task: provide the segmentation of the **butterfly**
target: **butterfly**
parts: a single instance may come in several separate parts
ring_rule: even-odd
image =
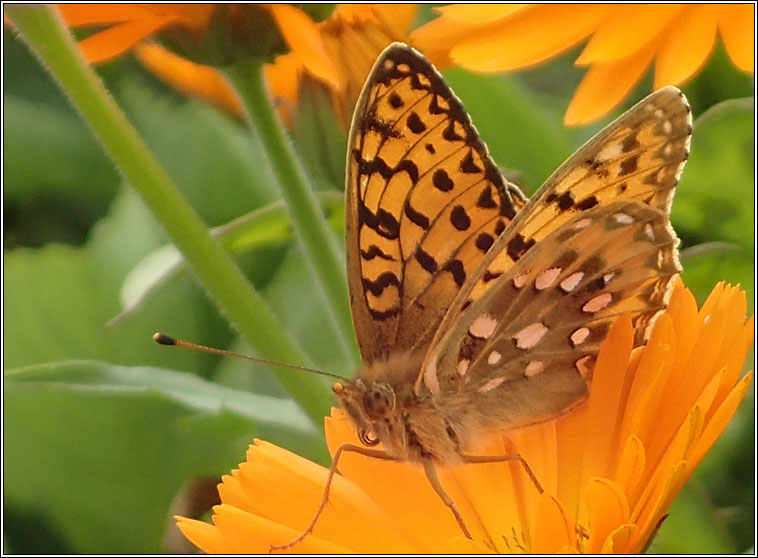
[[[599,349],[615,317],[630,314],[635,330],[635,347],[645,343],[657,315],[667,306],[673,282],[680,271],[676,238],[669,217],[673,194],[688,155],[692,129],[690,109],[681,91],[671,86],[654,92],[592,138],[564,163],[529,200],[503,177],[458,99],[432,65],[414,48],[395,42],[378,57],[357,103],[348,140],[346,172],[346,249],[349,292],[355,330],[363,364],[355,378],[332,387],[364,445],[344,444],[335,452],[322,503],[309,527],[297,540],[274,549],[291,547],[312,531],[328,500],[328,489],[342,452],[355,452],[382,459],[420,463],[435,490],[454,515],[464,535],[471,537],[464,521],[437,476],[436,467],[452,464],[519,460],[540,491],[540,484],[520,455],[478,456],[467,452],[474,442],[487,434],[547,421],[571,410],[587,398]]]

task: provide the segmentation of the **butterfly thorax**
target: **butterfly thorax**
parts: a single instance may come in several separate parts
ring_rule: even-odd
[[[412,388],[423,361],[423,354],[402,353],[391,355],[385,359],[379,359],[361,369],[353,381],[335,384],[333,388],[341,404],[353,422],[363,444],[371,446],[381,443],[385,452],[403,460],[418,461],[429,456],[441,462],[452,462],[458,454],[459,446],[456,430],[435,406],[432,399],[423,394],[417,395]]]

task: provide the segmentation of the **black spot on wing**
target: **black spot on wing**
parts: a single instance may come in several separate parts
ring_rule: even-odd
[[[451,273],[456,284],[460,287],[464,284],[466,277],[465,270],[463,265],[461,261],[457,259],[452,259],[447,262],[443,265],[443,270],[447,271]]]
[[[375,245],[371,245],[368,250],[361,250],[361,255],[364,260],[372,260],[378,257],[385,260],[391,261],[395,261],[394,257],[382,251],[379,247]]]
[[[490,185],[486,185],[481,192],[477,200],[476,205],[481,208],[488,209],[493,209],[497,207],[497,203],[494,199],[492,195],[492,188]]]
[[[375,280],[371,280],[364,277],[362,281],[364,292],[368,291],[376,296],[380,296],[386,287],[391,286],[399,288],[400,284],[398,277],[390,270],[379,275]]]
[[[457,230],[464,231],[468,229],[471,224],[471,220],[464,207],[460,205],[456,205],[451,212],[450,216],[450,220],[453,225]]]
[[[472,152],[470,149],[461,161],[460,166],[461,173],[469,174],[473,174],[481,172],[483,170],[478,166],[477,166],[473,158]]]
[[[406,216],[412,222],[421,228],[425,230],[429,229],[430,223],[429,218],[422,213],[414,209],[409,200],[405,205],[404,212]]]
[[[475,244],[482,252],[486,253],[494,242],[494,237],[486,233],[480,233],[476,239]]]
[[[583,211],[591,208],[599,204],[597,199],[594,195],[583,199],[575,204],[575,209]]]
[[[441,191],[446,192],[452,190],[454,186],[454,182],[449,176],[447,172],[443,169],[437,169],[434,173],[432,178],[432,182],[435,188]]]
[[[438,265],[435,259],[429,254],[420,247],[418,247],[415,253],[415,257],[424,270],[425,270],[431,274],[437,271]]]
[[[508,242],[507,251],[512,260],[516,261],[528,250],[535,244],[534,238],[526,240],[521,234],[517,234]]]
[[[407,123],[410,130],[415,134],[419,134],[425,131],[427,128],[419,116],[416,112],[411,112],[407,119]]]

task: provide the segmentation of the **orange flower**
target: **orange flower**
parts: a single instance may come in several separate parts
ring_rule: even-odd
[[[346,128],[349,121],[349,113],[377,56],[391,42],[404,39],[417,8],[412,5],[365,5],[338,5],[333,14],[323,22],[316,24],[303,12],[289,5],[265,5],[291,50],[266,68],[266,76],[274,97],[285,120],[291,123],[303,77],[310,76],[326,87],[340,122]],[[208,26],[213,6],[193,4],[188,10],[178,5],[100,5],[93,9],[88,5],[61,5],[59,9],[69,25],[108,24],[113,25],[80,42],[85,57],[92,63],[106,61],[131,49],[142,64],[184,94],[204,99],[238,117],[242,116],[242,106],[234,90],[221,73],[212,67],[192,62],[156,44],[143,41],[151,34],[166,26],[179,25],[198,35]]]
[[[695,74],[707,60],[719,33],[731,59],[741,71],[752,73],[754,64],[754,5],[704,4],[609,5],[591,4],[498,5],[455,5],[439,8],[441,17],[414,31],[410,37],[438,66],[453,63],[475,71],[494,72],[519,69],[537,64],[559,54],[592,36],[575,64],[590,67],[567,110],[565,121],[568,125],[584,124],[604,116],[621,102],[655,59],[654,90],[669,85],[679,85]]]
[[[211,24],[214,10],[218,9],[218,5],[204,4],[154,4],[132,5],[108,4],[60,4],[58,9],[67,25],[74,27],[97,25],[106,25],[106,28],[88,37],[79,43],[85,57],[91,64],[109,60],[124,53],[159,31],[171,27],[181,27],[199,42]],[[338,84],[338,73],[322,45],[317,25],[303,12],[291,6],[262,4],[276,23],[279,30],[293,52],[297,53],[307,70],[333,86]],[[229,5],[231,17],[240,21],[239,25],[245,25],[240,13],[242,7]]]
[[[339,83],[327,89],[339,121],[345,129],[349,125],[352,108],[376,59],[385,47],[395,41],[407,41],[407,31],[417,11],[417,6],[406,4],[377,5],[373,4],[339,4],[332,15],[318,26],[324,48],[339,71]],[[298,53],[294,49],[291,53],[278,57],[274,65],[267,67],[267,76],[274,98],[280,102],[285,119],[291,122],[299,88],[306,72],[311,73]]]
[[[449,509],[440,501],[419,467],[348,454],[343,456],[329,495],[329,504],[317,522],[314,533],[291,550],[298,553],[413,553],[524,552],[543,553],[640,553],[646,546],[676,495],[730,420],[752,380],[752,372],[739,379],[743,362],[753,340],[753,317],[745,322],[747,305],[744,291],[719,283],[699,312],[692,294],[680,284],[675,288],[668,310],[659,317],[647,346],[632,351],[633,331],[629,318],[620,318],[611,329],[599,355],[589,401],[558,420],[496,436],[486,450],[494,454],[520,452],[528,461],[547,491],[540,496],[518,463],[497,463],[456,466],[440,471],[442,483],[457,505],[474,537],[465,540]],[[222,503],[214,508],[213,525],[178,516],[179,529],[196,545],[208,553],[266,553],[271,545],[287,542],[299,535],[312,518],[322,498],[327,469],[265,442],[257,441],[248,449],[247,460],[218,486]],[[341,443],[360,443],[344,412],[335,410],[326,421],[327,441],[332,454]]]
[[[107,61],[123,54],[140,41],[165,28],[175,26],[180,27],[195,35],[200,35],[207,26],[214,8],[208,4],[58,4],[57,8],[65,23],[72,28],[88,26],[104,26],[104,29],[79,42],[79,46],[88,62],[95,64]]]

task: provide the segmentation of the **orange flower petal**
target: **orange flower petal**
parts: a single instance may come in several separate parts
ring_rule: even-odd
[[[86,60],[93,64],[104,62],[118,56],[152,33],[178,20],[176,15],[167,15],[149,19],[137,20],[113,26],[97,33],[79,42],[79,46]]]
[[[57,4],[56,6],[66,25],[73,27],[87,25],[118,23],[129,21],[150,19],[164,17],[167,13],[156,5],[142,4]]]
[[[273,64],[267,64],[264,69],[267,84],[274,103],[284,121],[289,124],[293,123],[297,107],[297,101],[300,76],[303,70],[302,64],[294,53],[290,53],[283,55],[277,56]]]
[[[745,375],[729,394],[707,423],[700,439],[698,440],[696,448],[692,451],[691,461],[696,465],[715,442],[729,422],[742,401],[749,386],[753,378],[752,371]]]
[[[243,113],[242,105],[235,91],[222,74],[215,68],[194,63],[175,54],[156,44],[148,43],[140,43],[135,46],[134,53],[136,57],[143,65],[183,94],[203,99],[210,102],[234,116],[242,117]]]
[[[668,85],[678,85],[693,75],[706,61],[716,40],[718,6],[706,5],[692,7],[679,18],[676,25],[671,27],[670,31],[656,58],[654,90]],[[681,47],[686,44],[686,48]]]
[[[390,32],[391,38],[393,40],[403,41],[418,11],[418,5],[414,4],[393,4],[369,4],[374,17],[372,21],[379,23]],[[388,46],[385,37],[382,41],[381,47]]]
[[[467,41],[473,36],[487,36],[498,31],[498,26],[510,22],[510,18],[515,14],[540,8],[535,6],[512,5],[508,6],[460,4],[436,8],[443,15],[412,31],[410,38],[413,45],[424,51],[425,56],[439,68],[447,67],[452,63],[449,55],[450,49],[463,41]]]
[[[293,51],[312,74],[318,77],[336,89],[340,89],[341,85],[339,74],[326,51],[317,26],[305,13],[291,6],[283,4],[266,5],[271,12],[283,36]]]
[[[593,63],[615,61],[629,57],[655,39],[677,15],[687,7],[683,5],[668,5],[664,4],[644,5],[636,4],[616,7],[612,15],[598,30],[593,36],[576,62],[577,65],[587,65]]]
[[[187,539],[200,549],[209,554],[225,554],[229,552],[229,546],[226,540],[215,526],[205,522],[179,516],[176,516],[177,526]]]
[[[503,539],[501,533],[511,531],[511,526],[517,532],[522,532],[526,523],[521,513],[525,508],[520,475],[521,463],[515,462],[485,463],[465,466],[453,467],[451,472],[462,494],[497,494],[495,498],[479,498],[472,502],[467,498],[466,504],[472,509],[470,526],[466,515],[467,525],[477,539],[489,541],[497,552],[510,552],[509,541]],[[475,453],[479,455],[505,455],[514,452],[514,448],[507,445],[502,437],[496,436],[485,446],[478,447]],[[536,495],[536,490],[532,484],[526,489],[531,489]]]
[[[624,524],[613,531],[604,542],[601,551],[602,554],[628,554],[634,552],[633,547],[633,542],[635,541],[637,533],[639,529],[636,524]]]
[[[576,547],[576,529],[574,519],[558,500],[544,492],[540,497],[536,515],[531,524],[531,545],[530,552],[536,554],[557,553],[563,546]]]
[[[589,536],[583,549],[584,553],[596,553],[600,551],[607,537],[620,525],[626,522],[629,517],[629,504],[623,491],[618,485],[609,479],[595,478],[587,485],[585,498],[586,504]]]
[[[393,463],[353,453],[345,453],[340,460],[339,469],[343,476],[361,487],[382,509],[391,510],[403,509],[402,517],[391,517],[394,527],[416,546],[424,551],[433,551],[437,542],[446,535],[451,538],[460,534],[460,529],[450,510],[443,503],[432,487],[421,467],[408,463]],[[325,420],[327,442],[332,456],[340,444],[347,442],[361,445],[354,429],[342,411],[334,410],[331,417]],[[438,473],[445,489],[456,504],[467,523],[472,523],[473,515],[464,496],[459,491],[455,483],[451,483],[448,470],[440,469]]]
[[[226,553],[253,554],[269,554],[271,544],[281,544],[292,540],[301,534],[300,530],[286,527],[261,517],[245,512],[234,507],[223,504],[214,507],[213,522],[227,546]],[[354,549],[343,547],[329,540],[325,540],[311,534],[295,547],[284,551],[288,553],[318,554],[335,553],[355,553]]]
[[[465,554],[494,554],[495,552],[488,546],[478,541],[473,540],[461,537],[457,537],[447,541],[439,551],[440,554],[458,555]]]
[[[650,499],[639,516],[633,516],[634,521],[640,528],[636,535],[635,548],[637,552],[641,551],[645,544],[658,528],[660,519],[678,494],[687,478],[687,467],[686,462],[682,461],[672,467],[665,477],[665,482],[660,481],[652,485],[655,489]]]
[[[657,44],[651,43],[625,59],[593,64],[583,79],[567,110],[564,121],[568,125],[586,124],[601,117],[618,105],[638,81],[652,60]]]
[[[719,30],[724,42],[728,55],[737,67],[741,70],[753,74],[754,68],[755,33],[755,4],[746,4],[744,5],[725,5],[720,8],[718,23]]]
[[[643,525],[654,521],[668,506],[665,502],[670,503],[669,491],[678,492],[680,487],[679,482],[683,483],[686,477],[687,467],[685,456],[691,443],[694,433],[702,433],[702,412],[697,406],[690,411],[666,449],[665,453],[655,461],[648,459],[652,469],[646,474],[646,483],[635,503],[631,517],[638,524]],[[680,478],[679,470],[683,467]]]
[[[450,57],[454,62],[472,70],[484,72],[494,72],[521,68],[541,62],[568,49],[592,33],[611,11],[611,6],[589,4],[583,5],[552,4],[537,6],[533,9],[518,12],[509,19],[506,25],[500,25],[482,33],[469,33],[467,37],[460,40],[450,49]]]
[[[669,402],[663,400],[667,393],[665,389],[667,377],[671,374],[676,355],[676,342],[674,326],[670,317],[665,313],[657,321],[640,362],[631,389],[627,406],[630,411],[626,414],[622,433],[623,438],[632,435],[638,436],[645,446],[647,460],[654,461],[657,456],[651,456],[650,440],[660,435],[667,439],[677,430],[686,410],[677,415],[668,408]],[[675,416],[673,425],[667,430],[660,424],[664,417],[652,411],[664,403],[668,406],[666,416]]]
[[[722,385],[720,386],[718,394],[715,397],[715,406],[720,405],[729,392],[737,382],[742,371],[746,357],[753,343],[754,331],[754,316],[751,317],[738,334],[733,336],[725,347],[723,353],[725,357],[726,364],[723,369]]]
[[[633,498],[645,471],[646,463],[645,448],[641,440],[636,436],[630,436],[626,441],[618,462],[617,470],[614,479],[624,490],[629,500]]]
[[[438,18],[427,23],[421,27],[411,32],[409,41],[417,48],[422,50],[424,54],[438,69],[442,69],[452,64],[449,55],[450,47],[471,36],[472,26],[464,26],[457,22],[446,18]],[[487,26],[482,26],[487,33],[492,30]],[[482,32],[482,29],[475,28],[477,32]]]
[[[623,408],[622,399],[623,382],[618,380],[626,370],[633,344],[634,333],[630,316],[625,315],[612,324],[601,351],[593,374],[592,387],[589,398],[589,414],[587,418],[588,429],[585,433],[592,442],[586,449],[583,463],[585,479],[594,476],[610,476],[611,459],[615,457],[612,448],[621,428]]]
[[[468,24],[489,23],[501,20],[515,13],[531,7],[529,4],[459,4],[439,7],[434,9],[444,16],[444,17],[461,24]]]
[[[232,475],[238,482],[242,493],[256,496],[246,502],[234,501],[234,484],[226,481],[218,488],[222,501],[264,517],[278,524],[293,528],[296,536],[311,522],[323,497],[327,472],[325,468],[275,446],[260,441],[250,448],[251,456]],[[338,474],[333,479],[329,494],[329,504],[319,518],[313,533],[316,536],[362,552],[377,551],[376,541],[380,539],[382,552],[409,552],[414,549],[390,527],[383,511],[356,486]]]

